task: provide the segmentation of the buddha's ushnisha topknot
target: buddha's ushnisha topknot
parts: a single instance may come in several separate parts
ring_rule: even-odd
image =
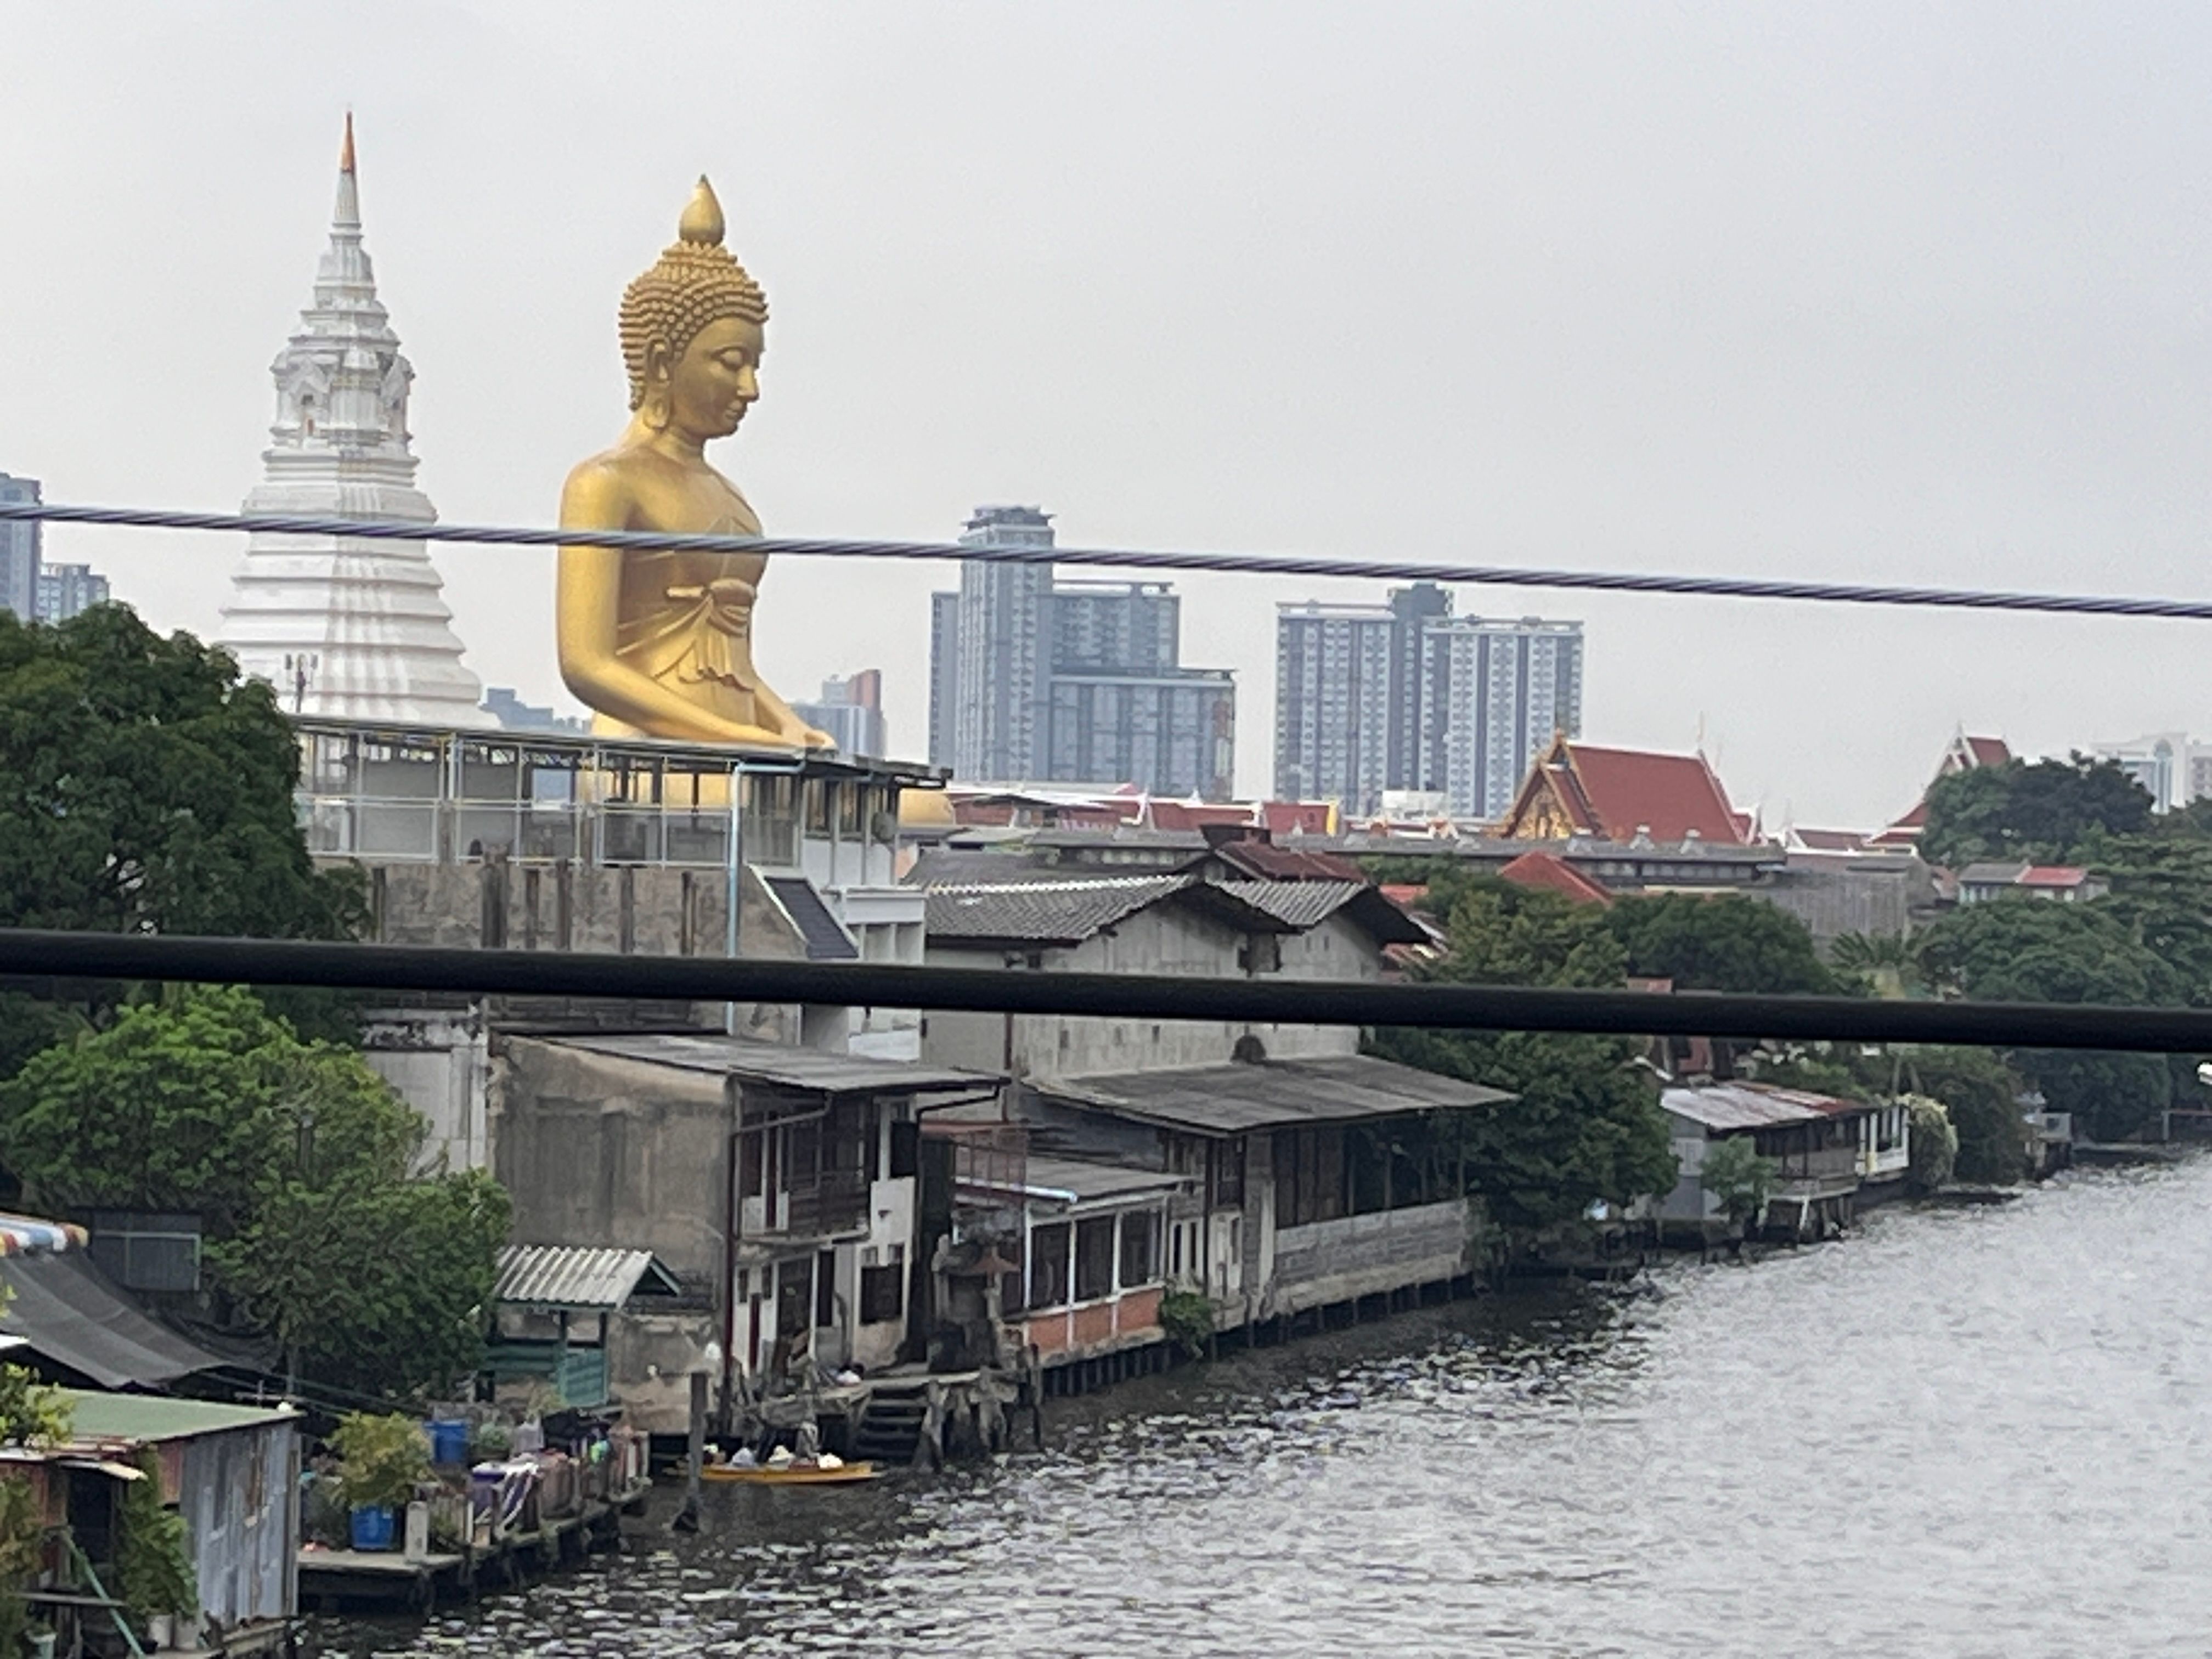
[[[693,338],[710,323],[730,317],[764,325],[768,313],[763,291],[724,246],[726,227],[723,211],[707,179],[702,174],[680,219],[678,240],[664,251],[653,266],[633,281],[624,291],[619,314],[620,341],[630,386],[629,407],[635,410],[644,400],[647,353],[653,342],[665,343],[672,358],[680,356]]]

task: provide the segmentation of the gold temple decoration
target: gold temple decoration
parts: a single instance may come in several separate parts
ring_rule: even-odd
[[[734,432],[756,399],[767,308],[763,291],[724,246],[725,216],[703,176],[679,219],[678,239],[624,291],[618,324],[633,418],[613,447],[578,465],[563,487],[562,527],[758,536],[761,526],[739,490],[704,460],[705,444]],[[597,714],[593,729],[611,733],[759,746],[832,746],[761,681],[752,661],[752,620],[765,555],[627,551],[579,542],[560,550],[556,608],[560,670],[570,690]]]

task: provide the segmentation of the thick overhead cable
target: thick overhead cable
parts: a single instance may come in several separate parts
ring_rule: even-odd
[[[647,957],[0,929],[0,977],[28,980],[89,978],[325,987],[353,989],[779,1003],[1232,1022],[1877,1042],[2180,1053],[2212,1052],[2212,1010],[1617,991],[976,969],[777,960]]]
[[[1056,547],[970,547],[951,543],[720,536],[403,523],[271,514],[236,514],[28,503],[0,503],[0,523],[13,520],[155,528],[485,544],[554,547],[580,543],[630,550],[773,554],[927,561],[955,560],[1413,581],[1876,605],[2212,621],[2212,601],[1597,571],[1545,568],[1354,560],[1310,556]]]

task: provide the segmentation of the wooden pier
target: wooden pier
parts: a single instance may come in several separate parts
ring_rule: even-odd
[[[443,1601],[472,1598],[483,1587],[513,1585],[532,1570],[550,1571],[613,1541],[621,1514],[640,1507],[653,1488],[649,1480],[641,1480],[606,1499],[587,1499],[573,1513],[544,1519],[533,1529],[508,1531],[460,1550],[433,1550],[412,1557],[402,1551],[374,1552],[305,1547],[298,1555],[299,1594],[301,1606],[331,1613],[346,1607],[403,1608],[427,1612]]]

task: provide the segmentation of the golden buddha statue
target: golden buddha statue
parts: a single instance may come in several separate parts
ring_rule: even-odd
[[[703,176],[679,221],[679,240],[624,291],[618,325],[634,417],[613,447],[576,465],[563,487],[561,527],[757,537],[761,526],[742,494],[703,459],[706,442],[733,434],[756,398],[767,309],[763,292],[724,246],[725,216]],[[581,543],[562,545],[558,558],[557,634],[560,669],[569,690],[596,712],[595,731],[708,743],[829,748],[834,740],[805,724],[760,678],[753,662],[750,629],[765,555],[626,550]]]

